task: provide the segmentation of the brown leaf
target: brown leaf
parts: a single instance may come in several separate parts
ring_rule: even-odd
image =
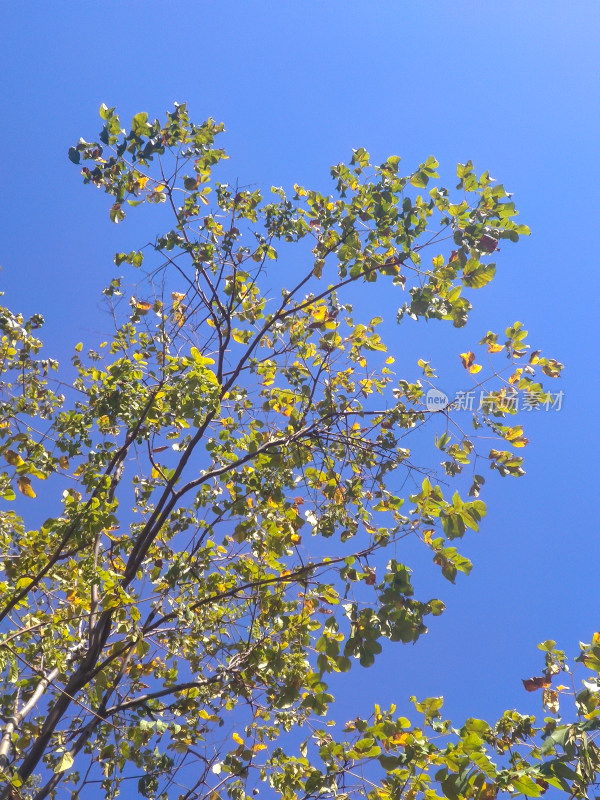
[[[473,364],[475,359],[475,355],[472,351],[468,351],[460,354],[460,357],[464,368],[469,369]]]
[[[20,454],[10,449],[5,451],[4,457],[8,464],[12,466],[18,466],[23,465],[24,461],[20,455]]]
[[[471,351],[459,354],[464,368],[468,370],[472,374],[476,374],[482,369],[481,365],[474,364],[475,354]]]
[[[558,692],[549,688],[544,688],[543,693],[543,705],[553,714],[558,714],[559,710],[559,697]]]
[[[539,677],[533,677],[529,679],[522,679],[523,684],[526,691],[531,692],[535,691],[539,689],[548,689],[551,685],[551,678],[544,675]]]
[[[17,485],[20,492],[25,496],[29,498],[35,498],[36,494],[31,486],[31,481],[27,476],[22,476],[17,479]]]
[[[366,584],[371,586],[375,584],[376,582],[376,575],[374,571],[370,568],[366,567],[366,573],[365,582]]]

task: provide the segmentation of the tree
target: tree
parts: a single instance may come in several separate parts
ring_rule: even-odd
[[[0,757],[5,797],[40,799],[59,795],[116,797],[131,781],[144,798],[245,798],[267,781],[269,796],[301,798],[366,794],[371,798],[493,797],[502,790],[537,797],[550,785],[579,797],[595,779],[600,758],[593,737],[599,720],[597,676],[575,693],[577,716],[568,725],[558,717],[559,691],[550,684],[568,666],[554,642],[544,642],[545,671],[525,688],[542,689],[549,717],[539,730],[533,718],[508,711],[494,726],[473,718],[457,729],[441,717],[442,698],[414,699],[419,724],[376,706],[372,717],[335,726],[328,675],[373,665],[383,641],[414,642],[426,631],[426,619],[444,612],[441,600],[414,598],[410,569],[393,556],[406,538],[419,539],[448,581],[471,568],[455,543],[485,515],[478,463],[509,477],[522,475],[523,428],[509,422],[520,394],[535,406],[551,398],[536,373],[556,378],[563,365],[528,349],[521,323],[513,323],[502,338],[489,331],[479,344],[499,363],[485,376],[486,396],[468,437],[455,420],[455,407],[425,389],[434,369],[420,360],[425,380],[395,376],[379,318],[356,321],[348,292],[383,281],[405,299],[398,316],[465,326],[472,302],[464,295],[491,283],[496,267],[488,260],[501,241],[515,241],[529,229],[516,223],[514,202],[486,173],[477,178],[471,163],[458,166],[459,197],[431,183],[438,165],[432,156],[404,178],[395,155],[376,168],[363,148],[331,171],[337,185],[333,197],[295,185],[293,198],[277,188],[266,201],[259,190],[214,182],[212,169],[227,156],[214,142],[223,127],[212,120],[192,125],[184,105],[177,105],[164,124],[137,113],[127,134],[113,109],[102,106],[103,128],[98,142],[81,141],[68,152],[88,182],[112,196],[110,219],[119,223],[130,206],[161,203],[171,216],[166,231],[140,250],[115,255],[116,266],[137,269],[138,286],[127,304],[122,276],[113,277],[105,291],[116,324],[113,338],[86,352],[77,344],[72,389],[56,381],[57,361],[39,357],[41,315],[27,320],[3,308],[0,453],[6,463],[0,490],[13,507],[0,515],[2,586],[0,658],[2,673]],[[434,434],[448,491],[437,485],[435,467],[414,463],[407,436],[425,428]],[[593,674],[600,670],[600,634],[579,656]],[[468,376],[482,370],[471,350],[460,355]],[[406,498],[398,489],[408,478],[416,488]]]

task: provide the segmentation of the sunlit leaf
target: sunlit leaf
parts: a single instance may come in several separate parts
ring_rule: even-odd
[[[29,498],[35,498],[36,494],[33,489],[31,485],[31,480],[26,476],[20,476],[17,480],[17,485],[20,492],[25,496]]]

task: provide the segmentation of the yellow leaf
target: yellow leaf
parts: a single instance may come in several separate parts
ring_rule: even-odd
[[[245,343],[244,332],[240,330],[236,329],[232,329],[231,334],[232,337],[235,342],[241,344]]]
[[[435,529],[427,529],[423,531],[423,537],[426,544],[430,544],[432,542],[433,536],[436,532]]]
[[[505,346],[495,343],[492,343],[488,344],[488,352],[491,353],[497,353],[503,350]]]
[[[529,440],[526,437],[522,436],[516,439],[512,440],[511,439],[511,444],[515,447],[524,447],[528,444]]]
[[[472,351],[468,351],[460,354],[459,356],[465,369],[469,369],[474,362],[475,356]]]
[[[240,737],[238,733],[234,732],[232,735],[233,740],[237,743],[237,744],[242,745],[244,744],[244,740]]]
[[[519,368],[510,376],[509,381],[510,384],[513,385],[519,381],[522,375],[523,369]]]
[[[325,322],[328,317],[328,311],[325,305],[320,305],[322,306],[315,307],[312,314],[313,322],[319,324]]]
[[[301,541],[301,537],[299,534],[295,533],[291,535],[291,542],[294,544],[299,544]]]
[[[71,768],[74,762],[73,755],[68,751],[63,753],[58,763],[54,768],[54,773],[61,773]]]
[[[186,307],[182,306],[181,308],[174,308],[173,317],[174,320],[178,326],[178,327],[182,327],[185,322],[185,311]]]
[[[252,747],[252,751],[255,752],[261,751],[267,749],[267,745],[261,743],[257,743]]]
[[[469,372],[472,374],[476,374],[481,371],[482,367],[482,366],[477,364],[473,364],[470,368],[469,366]]]
[[[513,442],[520,438],[522,438],[523,430],[522,426],[518,425],[505,431],[504,436],[505,439],[510,442]]]
[[[31,498],[35,498],[36,494],[35,493],[31,486],[31,482],[29,478],[25,476],[22,476],[17,479],[17,483],[19,491],[25,496]]]
[[[59,457],[58,461],[59,465],[62,469],[68,469],[69,465],[69,461],[67,457],[67,456],[64,455]]]
[[[203,356],[200,352],[196,347],[191,347],[190,353],[195,361],[202,366],[209,364],[213,364],[215,363],[214,359],[207,357]]]
[[[395,358],[393,356],[389,356],[385,361],[386,364],[392,364],[395,362]]]
[[[19,466],[25,463],[21,456],[15,451],[11,450],[7,450],[4,454],[4,457],[8,464],[12,466]]]

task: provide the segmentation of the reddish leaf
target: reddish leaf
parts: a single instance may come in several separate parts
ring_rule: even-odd
[[[529,679],[522,679],[523,684],[526,691],[531,692],[535,691],[539,689],[545,689],[551,686],[551,678],[544,675],[539,677],[533,677]]]
[[[493,253],[497,248],[498,240],[488,234],[484,234],[477,242],[477,248],[482,251],[488,253]]]

